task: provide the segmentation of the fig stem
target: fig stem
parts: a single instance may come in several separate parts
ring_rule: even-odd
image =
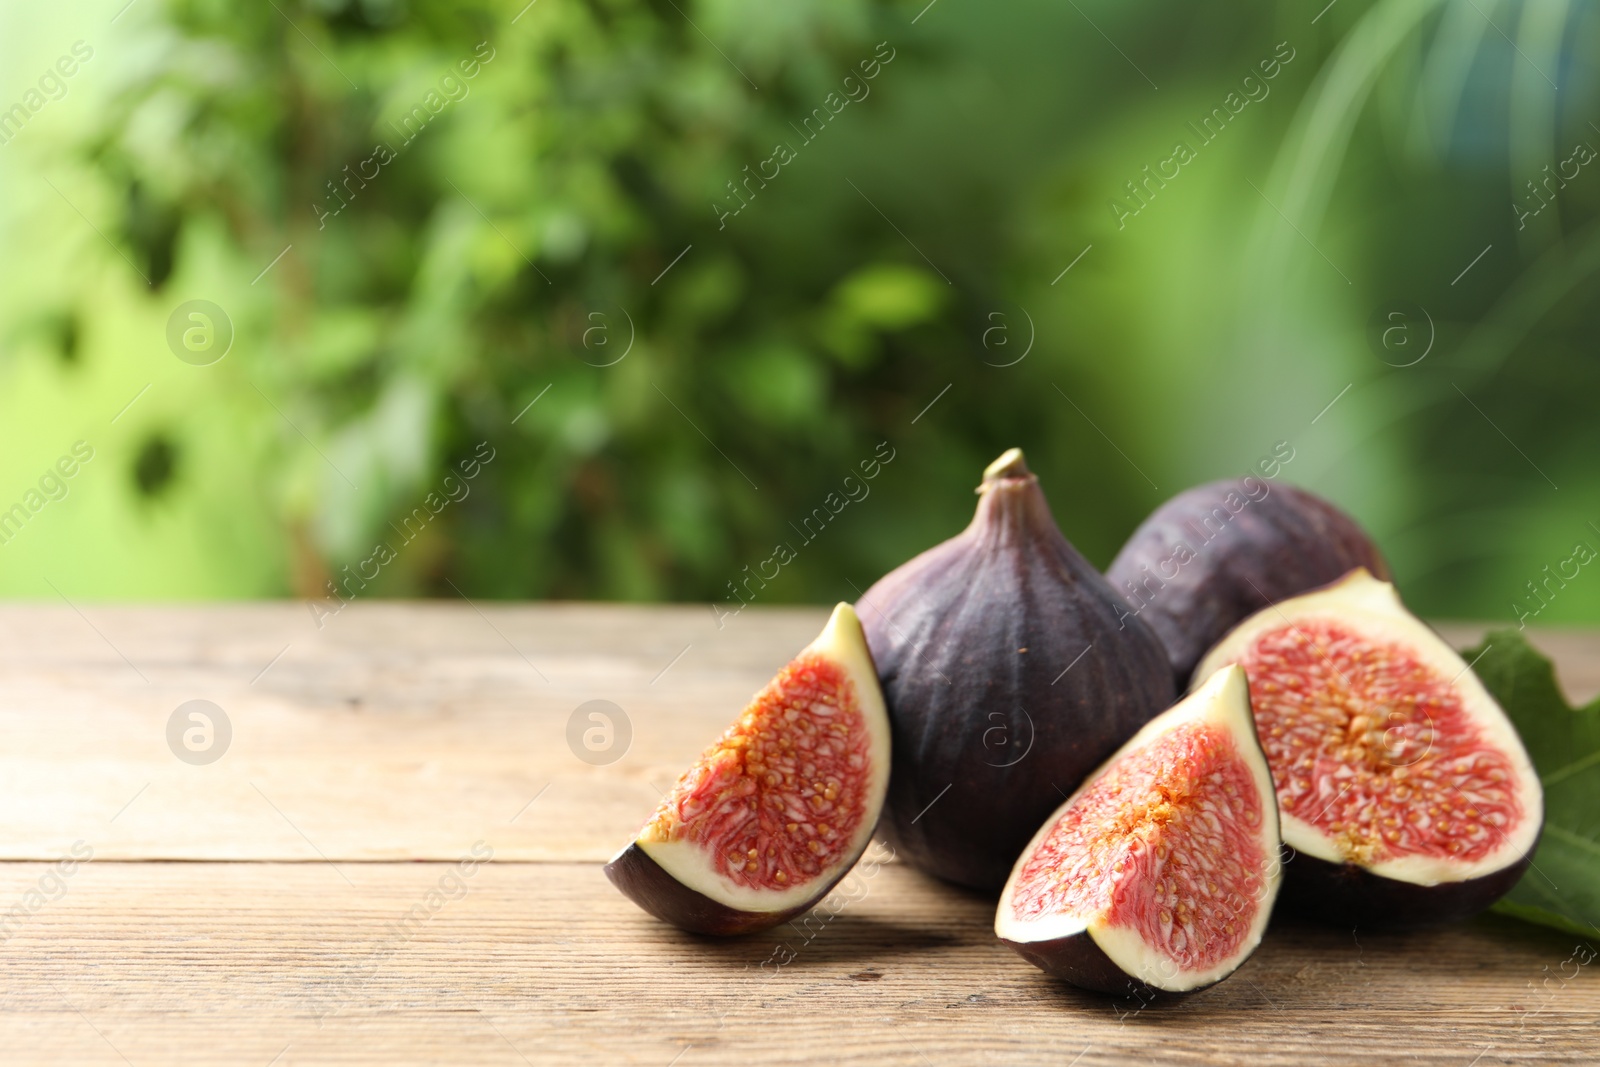
[[[976,490],[981,493],[985,487],[1002,479],[1019,479],[1032,477],[1027,467],[1021,449],[1013,447],[1006,451],[983,471],[983,484]]]

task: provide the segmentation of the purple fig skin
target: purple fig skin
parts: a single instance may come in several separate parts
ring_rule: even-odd
[[[1110,959],[1086,931],[1048,941],[1018,942],[1003,938],[998,939],[1045,973],[1079,988],[1118,997],[1134,998],[1146,1004],[1178,1000],[1214,986],[1217,981],[1182,991],[1160,990],[1129,975]]]
[[[1136,618],[1150,625],[1167,649],[1176,686],[1183,689],[1206,652],[1237,624],[1272,603],[1327,585],[1360,566],[1382,580],[1389,580],[1389,569],[1376,546],[1354,520],[1330,503],[1300,488],[1249,477],[1210,483],[1184,491],[1160,506],[1138,527],[1107,570],[1106,578]],[[1173,567],[1179,544],[1187,545],[1194,557]],[[1234,510],[1225,505],[1231,494],[1242,506]]]
[[[1017,858],[1044,819],[1129,737],[1173,702],[1176,689],[1165,651],[1155,633],[1127,612],[1118,595],[1063,536],[1020,452],[1011,450],[987,470],[975,516],[965,531],[894,570],[869,589],[857,605],[887,703],[892,733],[892,766],[881,831],[907,862],[945,881],[981,890],[999,890]]]
[[[1382,877],[1354,864],[1332,862],[1307,855],[1285,846],[1287,864],[1281,902],[1289,912],[1319,922],[1343,927],[1377,929],[1403,929],[1445,924],[1463,920],[1488,908],[1516,885],[1532,862],[1537,842],[1523,857],[1508,866],[1473,879],[1425,886]]]
[[[822,885],[814,898],[786,910],[771,912],[754,912],[735,909],[712,899],[680,882],[665,871],[635,842],[629,845],[605,866],[605,874],[618,889],[648,913],[689,932],[715,936],[734,936],[769,929],[809,911],[848,873],[853,864],[845,865],[839,876]]]

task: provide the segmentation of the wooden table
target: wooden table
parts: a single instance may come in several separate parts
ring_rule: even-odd
[[[408,1064],[412,1063],[885,1064],[1471,1064],[1600,1062],[1600,967],[1567,967],[1576,939],[1492,916],[1450,929],[1380,937],[1281,923],[1232,980],[1173,1006],[1137,1009],[1055,984],[992,939],[992,903],[886,864],[866,893],[808,939],[790,928],[725,943],[694,939],[648,918],[607,884],[599,865],[636,830],[676,774],[822,622],[821,610],[748,610],[718,631],[709,609],[456,604],[355,604],[320,628],[303,604],[153,609],[44,606],[0,607],[0,1061],[10,1064]],[[213,763],[180,761],[168,741],[169,719],[189,700],[213,701],[231,724],[231,738]],[[632,742],[581,760],[568,745],[569,719],[587,700],[610,700],[627,714]],[[1573,697],[1600,691],[1600,635],[1545,633],[1535,639],[1556,657]],[[219,731],[181,741],[175,747],[197,761],[221,748]]]

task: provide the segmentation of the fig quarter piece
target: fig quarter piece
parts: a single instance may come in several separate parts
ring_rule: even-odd
[[[995,933],[1004,943],[1050,974],[1087,989],[1148,1000],[1157,995],[1192,992],[1229,976],[1255,949],[1267,924],[1281,878],[1279,824],[1268,765],[1255,736],[1244,673],[1235,666],[1217,671],[1202,687],[1147,724],[1082,785],[1045,823],[1020,856],[1002,894],[995,918]]]
[[[1284,840],[1294,853],[1288,868],[1284,902],[1309,915],[1344,925],[1395,926],[1447,921],[1479,911],[1510,890],[1530,862],[1543,824],[1542,789],[1527,752],[1509,719],[1461,657],[1439,636],[1405,609],[1392,586],[1359,569],[1325,589],[1289,599],[1252,616],[1228,634],[1201,662],[1196,678],[1229,663],[1241,665],[1248,676],[1257,729],[1271,766],[1282,815]]]
[[[811,908],[850,870],[869,844],[885,801],[890,763],[890,732],[882,695],[860,623],[850,605],[840,603],[821,634],[757,694],[736,721],[679,780],[634,841],[620,851],[604,869],[612,882],[647,912],[687,930],[705,934],[736,934],[771,928]]]

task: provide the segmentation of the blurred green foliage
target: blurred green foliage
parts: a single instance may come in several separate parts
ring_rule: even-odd
[[[81,38],[95,55],[0,151],[8,284],[0,299],[0,509],[81,438],[96,450],[66,495],[0,548],[0,592],[121,598],[314,595],[384,542],[396,550],[366,594],[712,600],[783,541],[799,551],[760,597],[767,603],[840,599],[966,523],[979,471],[1007,445],[1024,446],[1070,538],[1102,565],[1145,512],[1189,483],[1244,472],[1282,440],[1296,450],[1284,476],[1330,496],[1375,530],[1412,602],[1426,613],[1509,618],[1543,568],[1600,539],[1599,370],[1600,162],[1546,189],[1551,205],[1518,221],[1533,182],[1600,139],[1600,13],[1585,5],[1458,0],[1152,5],[813,0],[784,5],[622,0],[284,0],[264,5],[149,0],[136,6],[68,4],[40,23],[6,12],[6,100]],[[172,310],[199,298],[223,307],[236,333],[227,357],[203,368],[176,360],[165,339]],[[795,530],[885,440],[896,459],[809,544]],[[404,524],[485,441],[495,457],[412,538]],[[1539,622],[1600,618],[1600,581],[1584,573],[1540,611]],[[1388,337],[1385,311],[1403,301],[1427,313]],[[1195,158],[1158,178],[1180,140]],[[1262,61],[1293,54],[1266,80]]]

